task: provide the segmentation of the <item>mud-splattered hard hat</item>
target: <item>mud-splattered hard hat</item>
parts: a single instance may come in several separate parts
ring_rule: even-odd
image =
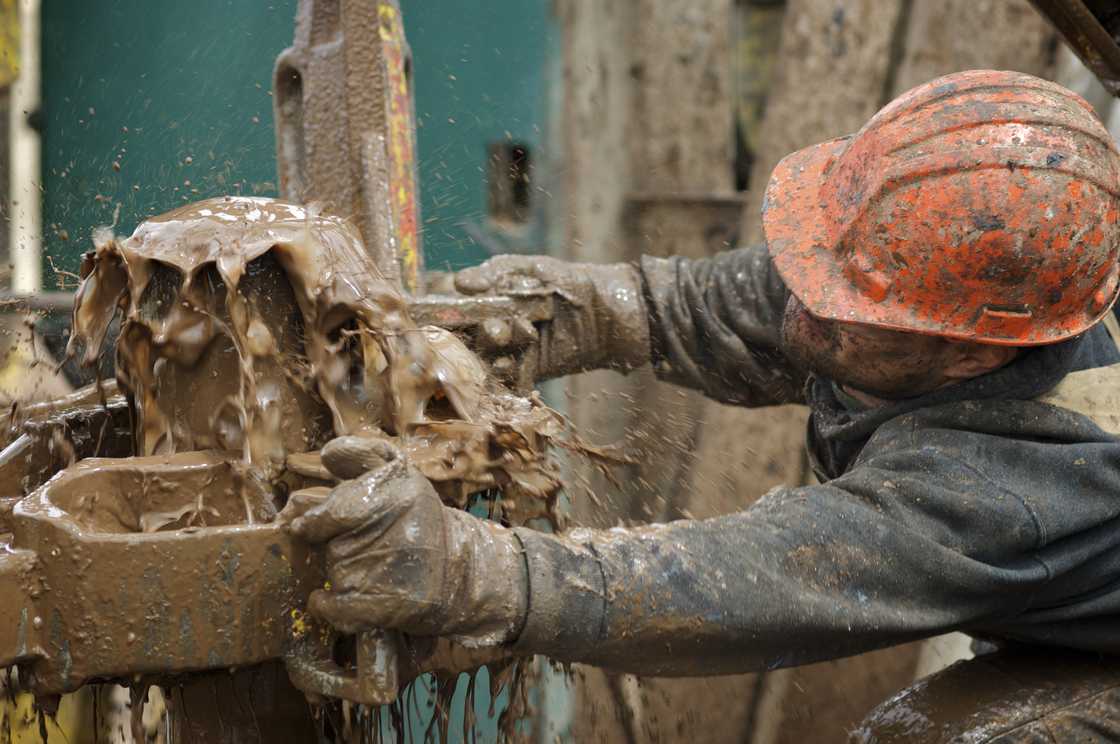
[[[784,158],[772,173],[763,209],[763,223],[772,258],[788,288],[816,317],[996,344],[1029,345],[1053,343],[1086,331],[1108,311],[1117,295],[1120,251],[1120,152],[1085,100],[1060,86],[1019,72],[969,71],[943,77],[909,91],[886,106],[856,134],[801,150]]]

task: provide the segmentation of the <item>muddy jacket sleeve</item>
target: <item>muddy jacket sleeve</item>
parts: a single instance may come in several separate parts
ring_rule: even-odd
[[[780,329],[788,292],[777,273],[763,245],[727,251],[705,259],[643,257],[641,265],[648,310],[654,368],[661,379],[698,390],[720,402],[749,406],[760,406],[801,401],[805,374],[794,367],[780,349]]]
[[[1086,562],[1120,554],[1120,537],[1110,521],[1117,513],[1118,445],[1107,443],[1084,448],[1021,440],[999,454],[1017,466],[997,482],[971,459],[975,453],[992,452],[994,437],[967,432],[908,431],[905,420],[895,425],[895,446],[867,454],[853,470],[824,485],[774,489],[746,511],[718,518],[608,531],[573,531],[562,538],[519,530],[529,569],[529,611],[517,644],[524,651],[636,673],[667,676],[750,672],[841,657],[958,629],[997,637],[1054,638],[1053,617],[1082,630],[1102,612],[1102,586],[1109,590],[1108,601],[1120,605],[1114,574],[1090,574]],[[1057,466],[1060,459],[1081,461],[1081,466]],[[1068,497],[1073,483],[1078,489],[1075,507]],[[1070,469],[1077,469],[1079,481],[1069,480]]]

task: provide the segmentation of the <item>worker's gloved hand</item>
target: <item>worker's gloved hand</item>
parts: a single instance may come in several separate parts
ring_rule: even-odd
[[[312,593],[309,609],[345,633],[371,629],[396,629],[413,635],[448,636],[466,646],[498,645],[515,639],[523,623],[527,605],[527,574],[521,547],[512,531],[443,505],[429,481],[406,461],[405,456],[385,441],[358,437],[339,437],[322,449],[322,462],[336,477],[347,479],[333,489],[327,499],[292,521],[292,532],[311,543],[325,543],[329,588]]]
[[[493,258],[478,266],[462,270],[455,277],[455,288],[463,294],[499,294],[513,296],[552,294],[558,298],[556,316],[541,329],[537,379],[546,379],[589,369],[612,368],[626,371],[650,362],[649,324],[638,268],[628,263],[606,264],[570,263],[546,256],[503,255]]]

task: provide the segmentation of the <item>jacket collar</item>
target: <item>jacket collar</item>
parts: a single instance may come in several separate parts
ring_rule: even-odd
[[[919,409],[969,400],[1030,400],[1052,389],[1069,373],[1120,362],[1120,356],[1103,326],[1099,324],[1083,335],[1057,344],[1035,347],[1021,354],[1011,363],[991,373],[919,396],[898,401],[883,406],[860,408],[847,405],[832,380],[811,375],[807,383],[806,398],[812,410],[808,444],[818,476],[825,478],[837,477],[848,468],[871,435],[887,421]]]

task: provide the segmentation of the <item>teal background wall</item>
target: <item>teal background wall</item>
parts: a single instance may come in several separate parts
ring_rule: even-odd
[[[548,61],[556,54],[557,34],[549,9],[550,0],[487,0],[483,2],[435,2],[431,0],[401,0],[405,29],[413,50],[417,109],[423,233],[429,269],[456,268],[483,260],[489,252],[542,251],[541,234],[548,193],[534,186],[534,222],[517,235],[490,226],[486,218],[486,145],[491,142],[516,141],[530,146],[536,183],[546,183],[554,152],[547,137]]]
[[[189,4],[145,0],[44,0],[42,5],[43,109],[44,288],[56,288],[51,262],[73,272],[95,226],[111,223],[118,207],[117,231],[127,234],[144,218],[192,201],[227,193],[276,196],[272,100],[269,93],[273,60],[292,40],[296,0],[198,0]],[[486,219],[486,145],[508,139],[529,144],[539,175],[546,161],[546,69],[555,39],[548,0],[490,0],[476,4],[402,0],[405,27],[415,59],[422,223],[428,267],[457,268],[482,260],[489,250],[539,249],[541,209],[533,223],[515,234],[493,228]]]
[[[203,0],[187,3],[140,0],[46,0],[42,3],[44,252],[61,267],[74,270],[95,226],[110,223],[119,204],[118,231],[127,234],[143,219],[190,201],[228,193],[276,195],[276,183],[270,89],[271,69],[276,54],[291,43],[295,0],[244,2],[237,0]],[[48,261],[43,287],[54,288]]]

